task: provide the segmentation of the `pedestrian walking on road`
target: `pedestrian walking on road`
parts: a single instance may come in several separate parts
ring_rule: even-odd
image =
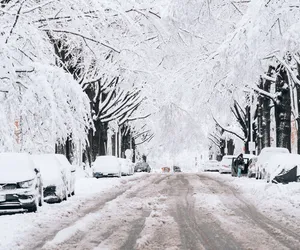
[[[240,177],[241,177],[241,173],[243,169],[244,171],[244,163],[243,154],[241,153],[237,158],[235,161],[235,165],[237,166],[237,176]]]

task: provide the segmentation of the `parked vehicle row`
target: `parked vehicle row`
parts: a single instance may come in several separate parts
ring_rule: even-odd
[[[128,159],[118,158],[114,156],[98,156],[92,166],[93,173],[93,177],[97,178],[106,177],[119,177],[123,176],[132,175],[135,173],[133,172],[138,172],[140,171],[136,171],[137,165],[139,168],[140,164],[141,163],[137,163],[136,166]],[[150,172],[150,167],[148,167],[146,172]]]
[[[37,211],[38,206],[42,206],[43,201],[50,203],[55,202],[59,202],[67,199],[67,197],[75,194],[75,169],[68,161],[65,156],[57,154],[42,154],[30,155],[26,153],[0,153],[0,211],[5,213],[26,211],[31,212]]]
[[[268,182],[281,183],[287,183],[292,181],[296,181],[300,182],[300,155],[296,154],[291,154],[286,148],[274,147],[267,147],[262,149],[259,155],[257,156],[249,154],[244,154],[243,157],[244,164],[242,165],[241,174],[250,178],[263,179]],[[237,177],[238,167],[236,163],[237,156],[231,155],[225,155],[221,161],[211,160],[207,161],[202,164],[202,171],[219,171],[219,173],[230,173],[233,177]]]

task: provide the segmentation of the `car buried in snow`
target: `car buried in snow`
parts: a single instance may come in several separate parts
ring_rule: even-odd
[[[124,176],[133,175],[134,171],[134,166],[132,162],[130,161],[132,160],[122,158],[118,158],[119,161],[121,165],[121,175]]]
[[[214,171],[218,172],[219,170],[219,166],[220,162],[216,160],[207,160],[209,161],[205,161],[203,162],[201,167],[202,171]]]
[[[76,174],[76,170],[75,166],[71,165],[67,158],[64,155],[60,154],[54,154],[54,155],[61,165],[65,172],[67,185],[68,191],[68,196],[76,195],[75,194],[75,188]]]
[[[268,163],[275,155],[282,154],[290,154],[289,150],[287,148],[277,147],[266,147],[262,149],[258,157],[257,162],[255,165],[256,167],[256,179],[265,179],[266,177],[266,168],[268,164]]]
[[[290,182],[300,182],[300,155],[296,154],[278,154],[274,156],[268,162],[265,167],[265,173],[267,182],[277,183],[281,183],[286,184]]]
[[[37,212],[38,206],[42,206],[43,196],[41,176],[38,168],[31,159],[29,155],[25,153],[0,153],[0,213],[26,212]]]
[[[58,203],[64,200],[67,200],[68,194],[68,185],[67,181],[66,172],[57,159],[54,154],[35,154],[31,156],[35,164],[35,165],[39,167],[43,183],[43,191],[44,201],[48,203]]]
[[[224,155],[221,162],[220,163],[219,172],[220,174],[227,173],[231,173],[232,158],[233,158],[237,157],[233,155]]]
[[[98,156],[93,164],[92,171],[93,169],[93,177],[97,178],[106,177],[121,177],[121,166],[120,162],[117,157],[113,156]]]
[[[252,157],[254,158],[250,159],[249,163],[247,176],[250,178],[251,178],[255,177],[256,173],[256,165],[258,157]]]

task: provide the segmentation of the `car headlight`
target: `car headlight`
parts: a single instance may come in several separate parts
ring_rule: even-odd
[[[34,180],[28,180],[30,181],[19,182],[18,184],[20,188],[28,188],[32,186],[34,182]]]

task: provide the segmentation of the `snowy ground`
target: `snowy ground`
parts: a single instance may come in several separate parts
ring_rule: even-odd
[[[0,249],[40,249],[48,250],[69,249],[91,250],[116,249],[150,249],[263,249],[296,249],[300,244],[300,214],[299,210],[300,194],[300,183],[293,183],[286,185],[268,184],[260,180],[244,178],[233,178],[229,175],[221,175],[217,173],[204,173],[138,174],[130,177],[101,179],[85,178],[86,174],[78,170],[78,179],[76,189],[76,195],[64,203],[51,205],[45,204],[38,213],[0,216],[1,233],[0,238]]]
[[[77,177],[78,181],[76,183],[75,196],[68,198],[68,200],[57,204],[50,204],[44,203],[37,213],[29,213],[9,215],[0,215],[0,249],[6,250],[15,249],[29,249],[24,246],[28,243],[28,238],[31,239],[36,238],[37,235],[41,236],[43,233],[41,229],[51,232],[53,227],[54,231],[58,225],[63,226],[73,222],[77,218],[83,215],[91,209],[90,205],[101,196],[104,197],[109,191],[116,192],[121,192],[129,187],[138,179],[143,179],[143,174],[136,175],[128,177],[116,178],[105,178],[101,179],[89,178],[84,178],[89,176],[89,173],[79,169],[77,172]]]

